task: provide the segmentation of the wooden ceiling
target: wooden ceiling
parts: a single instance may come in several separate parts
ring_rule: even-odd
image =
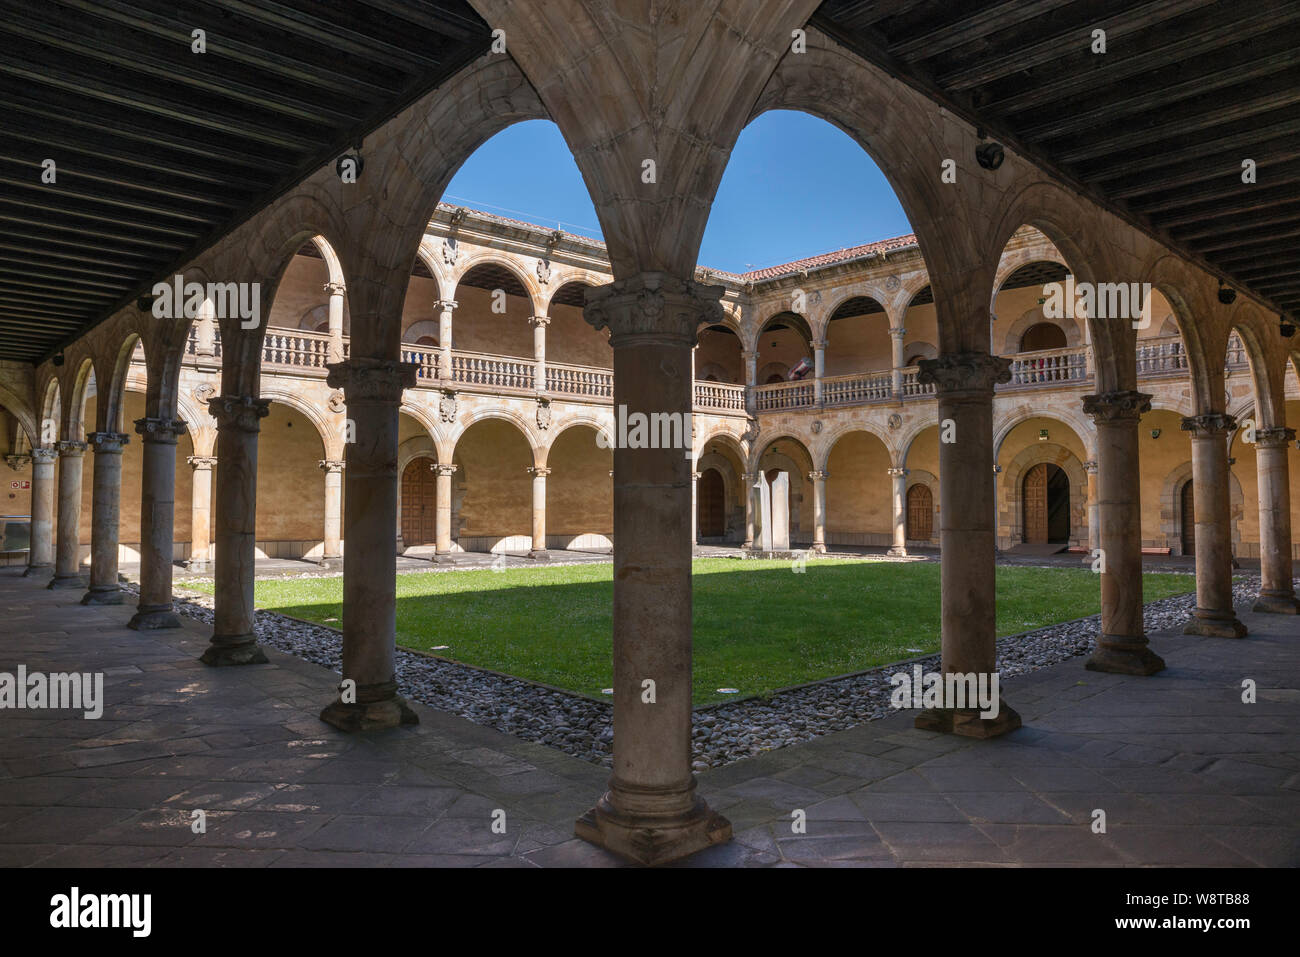
[[[1266,0],[1229,4],[1211,0],[966,0],[823,0],[811,23],[855,52],[933,98],[1153,236],[1280,311],[1300,316],[1300,2]],[[1244,159],[1256,161],[1256,183],[1242,183]],[[1105,30],[1106,53],[1092,53],[1093,30]]]
[[[0,0],[0,358],[38,361],[129,301],[241,222],[489,48],[491,31],[466,2],[390,0]],[[192,52],[192,32],[205,31],[206,53]],[[46,159],[55,161],[55,183],[41,181]]]

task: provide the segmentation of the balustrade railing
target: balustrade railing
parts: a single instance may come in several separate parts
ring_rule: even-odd
[[[1085,381],[1088,377],[1086,346],[1066,349],[1046,350],[1018,354],[1012,357],[1010,370],[1013,377],[1005,388],[1034,386],[1048,384]]]
[[[756,407],[758,411],[775,411],[811,407],[815,405],[814,383],[809,379],[799,381],[774,383],[756,387]]]
[[[828,406],[854,405],[892,399],[892,373],[888,372],[873,373],[824,377],[822,381],[822,394],[823,404]]]
[[[696,381],[694,389],[694,406],[701,408],[722,411],[745,411],[745,385],[723,383],[708,381]]]
[[[417,366],[416,377],[417,385],[422,384],[434,385],[439,377],[439,354],[437,348],[417,345],[403,344],[401,348],[401,357],[403,362],[412,363]]]
[[[521,390],[533,389],[534,363],[526,360],[476,353],[452,352],[452,380],[462,384]]]
[[[613,399],[613,372],[608,370],[561,364],[553,364],[548,362],[546,371],[547,391],[560,395]]]
[[[933,395],[936,391],[933,383],[923,384],[918,381],[917,377],[919,370],[917,366],[903,368],[902,373],[902,392],[904,397],[925,396]]]
[[[1185,375],[1188,369],[1186,352],[1181,337],[1175,336],[1165,336],[1138,341],[1136,349],[1136,363],[1138,378],[1174,375]]]
[[[322,374],[327,373],[326,364],[329,360],[330,337],[328,333],[309,332],[304,330],[291,331],[270,329],[264,338],[262,352],[264,364],[275,367],[317,371]]]

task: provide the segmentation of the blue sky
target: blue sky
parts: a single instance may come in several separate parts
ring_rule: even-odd
[[[699,254],[702,265],[734,272],[743,272],[910,232],[910,226],[890,186],[868,155],[843,133],[826,122],[802,113],[775,111],[761,115],[741,133],[723,177]],[[598,219],[576,165],[557,128],[547,120],[516,124],[491,139],[471,156],[449,184],[444,201],[599,238]]]

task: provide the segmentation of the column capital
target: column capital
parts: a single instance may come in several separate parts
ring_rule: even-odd
[[[88,447],[88,442],[77,440],[61,440],[55,445],[61,457],[79,457],[83,456]]]
[[[366,401],[400,403],[404,390],[415,386],[418,364],[364,357],[355,357],[343,362],[327,364],[328,373],[327,384],[333,388],[343,388],[347,402]]]
[[[187,457],[186,462],[191,466],[194,471],[210,471],[216,466],[218,461],[216,456],[207,456],[193,455]]]
[[[886,470],[889,475],[897,477],[902,476],[906,476],[911,473],[909,469],[902,467],[891,467]]]
[[[823,481],[829,477],[829,472],[826,470],[813,470],[808,473],[808,477],[815,482],[819,481]]]
[[[811,347],[815,350],[824,351],[828,344],[828,340],[824,338],[816,339],[810,340]]]
[[[1086,473],[1091,474],[1097,474],[1099,466],[1097,460],[1089,460],[1082,463],[1082,465]]]
[[[342,460],[332,460],[326,459],[318,461],[318,468],[328,473],[338,473],[343,471],[346,463]]]
[[[186,431],[187,423],[183,420],[166,417],[145,417],[134,421],[135,431],[147,442],[170,444],[175,444],[178,436]]]
[[[36,465],[53,464],[57,458],[57,452],[54,448],[38,447],[33,447],[28,457],[30,461]]]
[[[341,282],[330,281],[323,284],[323,291],[331,296],[338,295],[344,295],[346,292],[345,284]]]
[[[1265,429],[1256,429],[1255,436],[1256,444],[1262,448],[1285,448],[1296,439],[1296,429],[1284,427],[1274,427]]]
[[[1083,397],[1083,410],[1085,414],[1092,416],[1097,423],[1122,420],[1138,420],[1142,414],[1150,411],[1152,395],[1130,390],[1087,395]]]
[[[663,342],[675,341],[688,346],[695,344],[698,327],[703,323],[721,323],[724,317],[720,301],[725,289],[721,286],[685,281],[666,273],[648,272],[616,280],[609,284],[588,290],[584,319],[597,330],[610,329],[611,345],[642,340]]]
[[[543,327],[549,324],[551,320],[548,316],[540,315],[530,316],[527,322],[534,327]]]
[[[755,350],[742,350],[741,354],[743,361],[748,361],[755,360],[759,353]]]
[[[553,471],[548,467],[528,467],[527,472],[535,477],[546,477]]]
[[[112,432],[92,432],[87,434],[87,442],[94,447],[95,454],[121,454],[125,445],[129,444],[129,438],[127,434]]]
[[[219,432],[229,429],[252,433],[258,432],[260,428],[259,419],[269,415],[270,400],[249,396],[219,396],[208,400],[209,412],[216,421]]]
[[[906,334],[906,328],[901,326],[889,328],[889,335],[894,339],[899,340],[903,339]]]
[[[921,384],[935,384],[937,393],[982,392],[991,392],[995,384],[1009,382],[1011,378],[1010,359],[980,352],[961,352],[944,354],[935,359],[923,359],[918,362],[917,382]]]
[[[751,485],[757,481],[758,475],[760,473],[754,472],[744,472],[741,476],[743,482],[747,485]]]
[[[458,466],[454,464],[435,464],[431,465],[431,469],[435,474],[445,476],[451,476],[458,470]]]
[[[4,460],[7,466],[12,470],[16,472],[20,472],[30,464],[32,459],[31,455],[27,454],[17,454],[11,453],[4,456]]]
[[[1182,431],[1192,432],[1198,437],[1223,436],[1237,427],[1236,417],[1226,413],[1213,412],[1183,418],[1181,424]]]
[[[443,299],[436,302],[436,306],[442,311],[454,311],[458,306],[458,302],[450,299]]]

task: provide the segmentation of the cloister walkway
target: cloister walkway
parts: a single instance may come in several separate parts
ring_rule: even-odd
[[[324,669],[267,648],[270,665],[212,670],[197,662],[209,636],[196,622],[172,631],[138,633],[125,628],[126,608],[87,607],[12,568],[0,571],[0,672],[104,671],[106,707],[98,721],[67,711],[0,712],[0,866],[203,865],[557,866],[617,864],[608,853],[572,837],[573,820],[604,786],[604,769],[418,705],[420,726],[362,736],[343,735],[316,718],[338,678]],[[705,773],[699,780],[710,804],[732,820],[737,839],[690,859],[699,865],[1010,863],[1300,865],[1300,621],[1241,610],[1252,636],[1244,641],[1160,635],[1152,643],[1170,667],[1157,678],[1136,678],[1085,671],[1080,658],[1007,682],[1004,689],[1026,726],[998,740],[974,741],[912,730],[906,713]],[[1241,681],[1257,681],[1258,703],[1242,704]],[[1095,834],[1089,824],[1098,807],[1107,814],[1107,833]],[[807,812],[807,834],[792,834],[791,813]],[[206,834],[190,829],[194,809],[206,812]],[[493,833],[493,812],[505,811],[505,834]]]

